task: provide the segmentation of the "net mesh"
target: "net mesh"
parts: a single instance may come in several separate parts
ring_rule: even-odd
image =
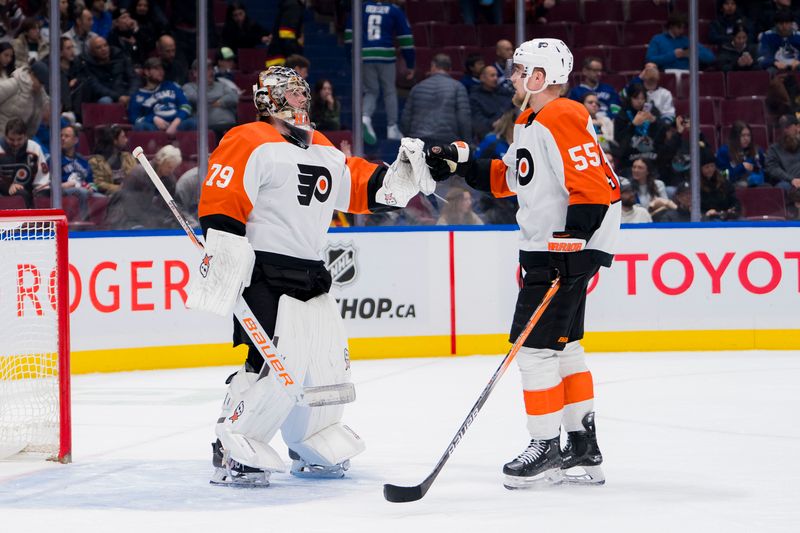
[[[57,226],[55,221],[9,222],[0,219],[0,458],[19,452],[31,452],[57,454],[59,450],[59,410],[58,319],[56,309],[57,280],[56,273],[56,234]]]

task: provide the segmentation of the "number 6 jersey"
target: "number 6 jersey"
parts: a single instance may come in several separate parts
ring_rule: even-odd
[[[547,104],[536,115],[529,109],[519,115],[514,128],[513,143],[502,160],[484,161],[470,184],[477,188],[489,191],[498,198],[517,194],[519,207],[516,217],[520,230],[520,249],[527,252],[546,252],[553,233],[572,229],[570,225],[591,227],[593,231],[585,248],[600,252],[602,264],[610,265],[621,216],[618,179],[608,163],[598,143],[590,117],[583,105],[565,98],[560,98]],[[579,220],[588,217],[594,220]]]
[[[245,235],[256,251],[269,252],[300,259],[319,261],[326,242],[326,235],[334,209],[352,213],[368,213],[390,208],[374,203],[375,192],[381,187],[386,168],[355,157],[348,159],[320,133],[315,131],[310,145],[302,146],[283,137],[274,126],[265,122],[254,122],[230,129],[209,158],[208,173],[202,186],[198,212],[204,231],[210,227],[240,235]]]

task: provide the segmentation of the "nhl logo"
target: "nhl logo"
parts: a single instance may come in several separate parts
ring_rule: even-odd
[[[357,271],[355,257],[356,250],[352,244],[338,244],[329,246],[325,249],[326,267],[330,271],[333,285],[342,286],[352,282],[356,279]]]

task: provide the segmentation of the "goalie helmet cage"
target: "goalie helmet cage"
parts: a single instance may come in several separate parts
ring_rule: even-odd
[[[20,453],[45,456],[51,460],[68,464],[71,460],[71,428],[70,393],[68,224],[64,211],[52,209],[36,210],[0,210],[0,459]]]

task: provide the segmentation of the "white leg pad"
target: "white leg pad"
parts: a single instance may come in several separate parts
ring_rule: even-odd
[[[329,426],[300,442],[289,443],[290,448],[296,452],[308,463],[325,466],[332,466],[343,462],[357,455],[365,450],[365,443],[356,433],[347,426],[338,422]]]

